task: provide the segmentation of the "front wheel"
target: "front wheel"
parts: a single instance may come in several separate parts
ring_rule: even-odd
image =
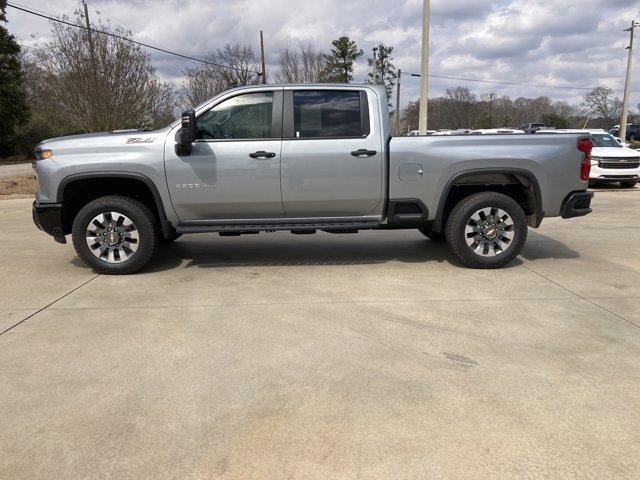
[[[150,260],[158,241],[158,235],[153,215],[145,205],[130,198],[115,195],[101,197],[90,202],[79,211],[74,220],[72,228],[72,240],[78,256],[97,272],[105,274],[131,274],[141,269]]]
[[[633,188],[638,182],[638,180],[631,180],[629,181],[621,181],[620,184],[622,188]]]
[[[470,196],[464,199],[455,206],[447,221],[445,231],[448,244],[457,257],[467,266],[473,268],[499,268],[513,261],[521,251],[525,243],[527,235],[527,224],[525,215],[520,205],[508,196],[494,192],[482,192]]]

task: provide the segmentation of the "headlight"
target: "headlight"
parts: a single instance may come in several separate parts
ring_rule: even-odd
[[[35,150],[35,154],[36,160],[42,160],[47,159],[51,157],[53,153],[52,150],[48,149],[41,149],[39,148]]]

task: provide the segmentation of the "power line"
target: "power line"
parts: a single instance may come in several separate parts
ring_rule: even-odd
[[[569,90],[592,90],[597,87],[580,87],[534,84],[515,82],[510,82],[491,80],[484,80],[453,76],[429,74],[429,77],[469,82],[515,86],[539,88],[549,88]],[[92,31],[119,39],[167,54],[217,67],[229,69],[235,69],[233,67],[182,54],[131,39],[120,35],[105,31],[92,28]],[[44,13],[38,13],[34,7],[32,10],[13,4],[7,3],[6,5],[13,8],[51,21],[86,30],[85,26],[75,24],[52,16]],[[406,75],[414,77],[420,77],[420,74],[412,73],[406,73]],[[623,90],[612,89],[613,92],[623,92]],[[254,70],[248,70],[253,73],[261,73]],[[631,91],[631,93],[640,93],[640,91]]]
[[[179,57],[217,67],[231,69],[235,69],[233,67],[197,58],[182,54],[158,47],[131,39],[124,36],[101,30],[90,28],[93,32],[116,38],[154,50]],[[87,31],[87,27],[70,22],[48,15],[7,3],[6,5],[15,9],[43,18],[69,26],[82,29]],[[249,71],[256,73],[253,69]]]
[[[469,78],[431,74],[429,74],[429,77],[437,78],[450,79],[462,81],[493,84],[506,85],[542,88],[551,88],[573,90],[592,90],[597,87],[583,87],[561,86],[552,85],[534,84],[488,80],[473,79]],[[405,75],[416,77],[420,77],[420,74],[412,73],[408,73]],[[613,92],[621,92],[624,90],[615,90],[614,88]],[[634,91],[631,93],[640,93],[640,91]]]

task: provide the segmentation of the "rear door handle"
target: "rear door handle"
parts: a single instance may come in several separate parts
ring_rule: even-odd
[[[362,157],[366,156],[368,157],[373,156],[377,154],[377,151],[375,150],[360,149],[351,152],[351,155],[357,157]]]
[[[272,158],[276,156],[276,153],[272,152],[260,151],[256,151],[258,152],[250,153],[249,155],[250,157],[255,159],[260,158]]]

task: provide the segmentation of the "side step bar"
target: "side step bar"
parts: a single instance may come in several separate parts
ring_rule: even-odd
[[[334,223],[296,223],[288,224],[284,223],[274,224],[255,224],[233,225],[212,225],[180,226],[176,227],[177,233],[206,233],[210,232],[229,233],[249,233],[261,231],[278,231],[307,232],[313,230],[323,230],[332,233],[354,233],[358,230],[363,229],[371,229],[379,227],[381,224],[377,222],[356,222]]]

